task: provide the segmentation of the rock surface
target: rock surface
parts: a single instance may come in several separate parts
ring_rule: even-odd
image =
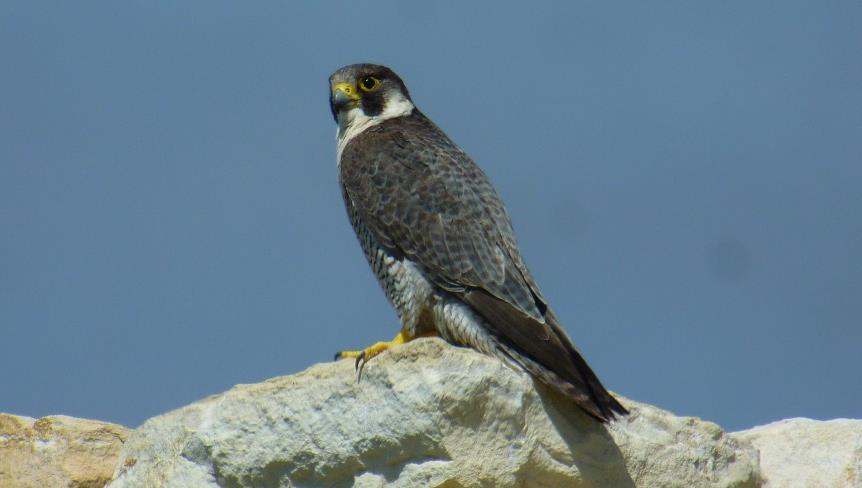
[[[794,418],[727,435],[715,424],[692,418],[678,417],[654,407],[622,399],[633,414],[607,426],[600,426],[553,392],[495,360],[469,350],[451,347],[436,339],[421,339],[383,355],[368,364],[361,384],[356,383],[351,361],[317,365],[297,375],[276,378],[257,385],[244,385],[152,419],[133,432],[116,424],[58,416],[37,419],[0,413],[0,488],[51,487],[95,488],[105,486],[113,476],[111,487],[181,487],[404,486],[470,487],[487,486],[545,487],[684,487],[862,487],[862,420],[818,421]]]
[[[534,383],[529,376],[471,350],[449,346],[438,339],[419,339],[375,358],[366,366],[361,383],[357,383],[351,360],[315,365],[302,373],[235,388],[147,421],[125,442],[111,488],[148,487],[287,487],[291,486],[364,487],[450,487],[748,487],[759,486],[758,454],[750,445],[724,433],[717,425],[694,418],[678,417],[656,408],[622,399],[631,415],[606,427],[589,418],[556,393]]]
[[[0,488],[41,488],[52,487],[100,488],[106,485],[115,469],[121,446],[130,431],[124,427],[109,423],[62,416],[50,416],[37,419],[0,413]]]
[[[857,488],[862,486],[862,420],[839,419],[828,421],[820,421],[801,418],[784,420],[732,434],[738,440],[750,443],[759,450],[764,488]]]

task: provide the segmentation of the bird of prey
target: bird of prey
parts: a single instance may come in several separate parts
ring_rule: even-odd
[[[337,158],[340,184],[347,213],[374,274],[400,318],[401,329],[392,341],[377,343],[363,350],[339,352],[335,358],[355,358],[358,370],[379,353],[420,336],[437,335],[452,344],[474,348],[524,370],[573,401],[588,414],[604,423],[628,412],[602,385],[562,328],[523,261],[505,206],[483,170],[414,105],[405,84],[390,68],[371,64],[355,64],[338,69],[330,78],[330,106],[337,125]]]

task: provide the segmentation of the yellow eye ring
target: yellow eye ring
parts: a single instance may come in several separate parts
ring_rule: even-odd
[[[366,76],[361,79],[358,84],[360,90],[366,92],[370,92],[378,88],[380,84],[380,80],[372,76]]]

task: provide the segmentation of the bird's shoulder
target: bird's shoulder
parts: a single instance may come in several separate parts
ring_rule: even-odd
[[[436,213],[463,215],[463,212],[473,212],[477,219],[487,212],[492,213],[495,220],[505,216],[505,209],[495,189],[482,169],[438,127],[417,110],[409,116],[394,118],[371,127],[355,138],[346,146],[339,163],[341,183],[350,194],[361,200],[363,195],[369,198],[403,197],[398,202],[420,203],[423,209]]]
[[[380,242],[411,258],[430,274],[439,285],[448,288],[478,287],[513,305],[524,314],[542,320],[535,299],[540,295],[520,256],[511,223],[501,199],[483,171],[437,127],[421,114],[400,119],[392,119],[368,129],[345,148],[341,163],[341,180],[347,204],[359,212],[364,222]]]
[[[379,171],[383,167],[398,165],[402,166],[399,171],[427,172],[431,176],[430,169],[440,170],[450,166],[473,167],[478,168],[462,150],[441,130],[417,109],[411,115],[389,119],[368,128],[348,143],[343,152],[340,163],[341,172],[346,175],[367,173]]]

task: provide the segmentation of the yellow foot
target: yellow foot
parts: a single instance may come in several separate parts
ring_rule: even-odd
[[[397,345],[403,344],[413,339],[407,332],[402,329],[391,341],[385,342],[378,342],[363,350],[353,351],[342,351],[335,354],[335,360],[347,358],[356,358],[355,365],[357,372],[357,383],[361,378],[362,371],[366,363],[379,354]],[[422,336],[429,335],[437,335],[434,333],[429,334],[422,334]]]
[[[357,383],[361,378],[362,370],[367,362],[374,357],[396,345],[402,344],[410,340],[403,328],[390,342],[378,342],[363,350],[359,351],[344,351],[336,353],[335,360],[346,358],[356,358],[355,367],[357,371]]]

